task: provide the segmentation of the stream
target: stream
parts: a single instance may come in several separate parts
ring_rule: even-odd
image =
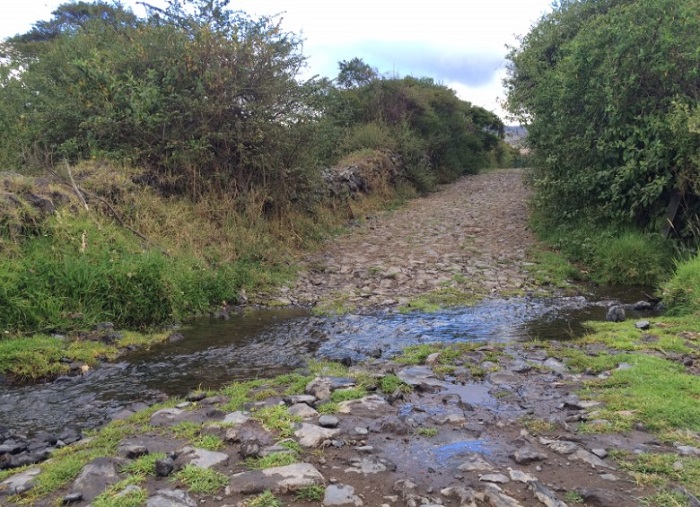
[[[390,358],[408,345],[435,342],[493,341],[565,339],[581,335],[584,321],[604,320],[607,307],[615,302],[632,303],[644,298],[642,289],[630,289],[624,293],[607,292],[606,298],[593,294],[586,297],[520,298],[485,300],[475,306],[432,313],[403,313],[384,311],[335,317],[316,317],[303,308],[265,309],[251,310],[232,315],[230,320],[201,319],[180,330],[185,338],[179,342],[161,344],[124,355],[118,363],[104,364],[81,377],[65,377],[51,383],[25,386],[0,385],[0,427],[31,434],[41,430],[51,433],[70,427],[80,430],[100,426],[126,407],[139,408],[166,396],[183,395],[195,388],[218,388],[232,380],[274,376],[302,366],[311,358],[325,358],[354,363],[369,358]],[[641,317],[635,312],[628,312],[628,318]]]

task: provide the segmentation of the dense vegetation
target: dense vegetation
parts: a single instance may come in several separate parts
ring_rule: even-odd
[[[538,22],[510,55],[510,72],[505,84],[509,87],[509,108],[528,128],[528,141],[533,151],[533,183],[536,190],[535,219],[540,232],[581,261],[606,263],[606,257],[622,265],[621,255],[630,254],[626,266],[610,266],[615,273],[633,272],[627,281],[653,284],[673,265],[668,261],[671,245],[653,236],[666,234],[683,245],[694,245],[700,232],[700,22],[697,0],[563,0]],[[634,269],[633,262],[656,264],[657,269]],[[662,258],[646,262],[645,251]]]
[[[494,114],[457,98],[453,91],[426,78],[385,78],[358,58],[341,63],[338,79],[299,79],[305,61],[299,36],[284,31],[276,17],[253,18],[227,8],[227,0],[171,0],[166,9],[151,7],[142,19],[118,4],[77,2],[61,5],[50,20],[38,21],[32,30],[3,42],[0,48],[0,164],[4,173],[0,175],[0,329],[10,331],[47,331],[81,329],[107,319],[119,326],[140,327],[160,324],[235,301],[242,288],[255,289],[288,275],[287,254],[358,211],[366,203],[357,196],[339,196],[324,190],[323,168],[364,157],[398,156],[405,170],[372,188],[384,200],[397,198],[397,192],[424,191],[504,159],[503,124]],[[57,205],[57,212],[39,213],[38,208]]]

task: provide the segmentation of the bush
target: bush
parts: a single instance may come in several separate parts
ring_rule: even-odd
[[[671,279],[663,285],[664,302],[668,305],[670,315],[676,315],[696,314],[700,313],[700,254],[691,259],[683,262],[677,263],[675,272]]]

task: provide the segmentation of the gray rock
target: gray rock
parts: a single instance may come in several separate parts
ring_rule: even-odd
[[[11,476],[0,483],[0,496],[20,494],[31,490],[34,486],[34,478],[42,471],[38,468],[32,468]]]
[[[450,486],[452,487],[444,488],[439,493],[447,498],[455,498],[459,500],[459,507],[477,507],[477,494],[470,488],[458,487]]]
[[[369,426],[369,430],[376,433],[390,433],[398,435],[407,435],[412,432],[412,428],[403,420],[396,416],[388,416],[372,421]]]
[[[614,469],[615,467],[607,463],[601,459],[597,456],[583,449],[579,449],[571,456],[585,462],[595,467],[600,467]]]
[[[511,481],[507,476],[503,474],[495,473],[493,474],[486,474],[482,476],[478,479],[483,482],[496,483],[505,484]]]
[[[305,391],[308,395],[312,395],[319,400],[329,400],[331,396],[332,388],[332,384],[330,379],[326,377],[317,377],[307,384]]]
[[[236,411],[226,415],[223,420],[224,423],[237,425],[241,425],[250,420],[249,413],[240,411]]]
[[[533,448],[529,447],[524,447],[509,455],[517,464],[524,465],[528,464],[533,462],[540,461],[547,459],[547,455]]]
[[[436,352],[430,354],[426,357],[425,362],[428,365],[433,365],[437,364],[441,355],[441,353],[440,352]]]
[[[573,442],[565,441],[558,441],[556,440],[546,445],[555,452],[562,455],[569,455],[575,453],[579,448],[578,444]]]
[[[302,447],[314,448],[319,446],[326,440],[330,440],[337,436],[341,431],[337,429],[329,429],[306,423],[301,423],[298,429],[293,433]]]
[[[547,507],[568,507],[567,504],[557,498],[553,492],[538,481],[529,483],[529,487],[533,492],[536,498]]]
[[[620,305],[612,305],[608,310],[606,317],[606,320],[610,322],[621,322],[625,320],[625,312],[624,308]]]
[[[305,487],[325,484],[325,479],[317,469],[308,463],[297,463],[291,465],[235,474],[231,479],[229,488],[233,493],[252,494],[262,493],[266,490],[282,494],[294,492]]]
[[[598,488],[581,488],[576,491],[582,498],[585,504],[594,507],[618,507],[624,504],[624,497],[612,491]]]
[[[351,400],[339,403],[338,408],[338,413],[343,414],[352,414],[359,417],[376,417],[388,412],[393,412],[394,410],[386,401],[385,399],[378,395],[371,395],[355,400]]]
[[[509,372],[504,371],[500,371],[489,374],[488,379],[492,384],[501,385],[519,385],[522,381],[522,377]]]
[[[471,453],[466,456],[466,461],[457,468],[461,471],[493,471],[494,467],[489,462],[485,460],[481,454],[477,453]]]
[[[522,505],[515,499],[505,494],[502,489],[494,484],[489,483],[485,485],[483,494],[485,499],[489,501],[492,507],[522,507]]]
[[[528,484],[537,480],[536,477],[522,471],[518,470],[511,469],[509,472],[510,478],[515,481],[520,482],[524,484]]]
[[[684,445],[675,445],[681,456],[687,456],[700,457],[700,449],[696,447]]]
[[[636,311],[648,311],[653,310],[654,306],[651,302],[645,301],[639,301],[637,302],[631,306],[632,309]]]
[[[150,423],[153,426],[170,426],[182,421],[183,419],[182,417],[185,412],[184,410],[176,408],[166,408],[160,410],[156,412],[151,416]]]
[[[323,415],[318,419],[318,423],[321,427],[328,428],[336,428],[339,424],[339,420],[336,416],[330,415]]]
[[[613,474],[608,473],[604,474],[601,474],[599,477],[604,480],[612,482],[616,482],[620,480],[619,477],[618,477]]]
[[[635,327],[638,329],[645,330],[649,329],[651,325],[649,321],[647,320],[640,320],[635,323]]]
[[[510,368],[510,370],[516,373],[524,373],[528,372],[532,370],[532,366],[526,362],[522,360],[515,360],[512,364]]]
[[[128,459],[135,459],[141,456],[148,454],[149,450],[145,446],[137,444],[127,444],[129,443],[118,446],[118,453],[119,455]]]
[[[326,488],[323,501],[323,505],[327,507],[338,506],[352,506],[359,507],[363,506],[363,501],[356,495],[352,486],[340,484],[334,484],[336,485],[331,485]]]
[[[177,460],[179,462],[183,462],[203,468],[211,468],[217,465],[228,463],[229,457],[228,455],[224,453],[211,451],[203,449],[186,446],[180,450]]]
[[[426,366],[414,366],[405,368],[397,372],[396,374],[402,382],[414,387],[421,387],[425,388],[428,387],[443,386],[444,382],[436,378],[431,368]]]
[[[163,489],[156,491],[155,495],[149,498],[146,505],[148,507],[197,507],[197,503],[190,497],[186,491],[180,490],[174,490]]]
[[[61,503],[64,505],[69,505],[69,504],[78,502],[82,501],[83,497],[82,493],[77,492],[79,493],[70,493],[66,495],[62,498]]]
[[[311,395],[293,395],[284,397],[284,402],[289,405],[294,405],[302,403],[309,405],[311,405],[316,402],[315,396]]]
[[[549,369],[554,372],[560,374],[566,373],[568,371],[568,367],[561,362],[555,359],[550,357],[543,364],[544,367]]]
[[[97,458],[84,466],[80,474],[71,487],[72,491],[82,493],[85,501],[91,501],[101,493],[108,487],[119,482],[118,468],[125,463],[124,460],[108,458]]]
[[[305,419],[311,419],[317,417],[319,414],[316,410],[305,403],[298,403],[288,408],[289,412],[292,416],[296,416]]]
[[[608,452],[605,449],[599,448],[595,449],[591,449],[591,453],[598,457],[602,459],[604,459],[608,456]]]
[[[351,472],[365,474],[374,474],[389,471],[396,471],[396,464],[385,458],[373,456],[364,456],[360,457],[354,458],[349,461],[350,467],[344,470],[347,472]]]

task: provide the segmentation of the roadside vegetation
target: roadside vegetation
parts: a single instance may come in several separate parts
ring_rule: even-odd
[[[519,47],[509,53],[508,108],[527,128],[527,142],[531,150],[534,228],[544,240],[584,267],[594,282],[655,285],[668,279],[675,267],[673,259],[687,260],[696,250],[700,220],[700,85],[700,21],[697,16],[697,1],[675,0],[630,2],[626,0],[561,1],[530,30]]]
[[[385,77],[358,58],[340,62],[337,79],[298,79],[306,60],[299,35],[282,31],[278,17],[253,18],[242,12],[227,10],[225,1],[171,0],[165,9],[151,7],[142,19],[120,4],[75,2],[60,5],[49,20],[38,21],[31,30],[0,43],[0,263],[0,332],[4,341],[37,333],[74,335],[109,321],[118,329],[147,331],[234,304],[293,277],[293,257],[372,209],[390,207],[482,168],[506,163],[512,154],[503,141],[503,124],[496,115],[457,98],[452,90],[425,77]],[[334,184],[332,167],[354,168],[353,182]]]

